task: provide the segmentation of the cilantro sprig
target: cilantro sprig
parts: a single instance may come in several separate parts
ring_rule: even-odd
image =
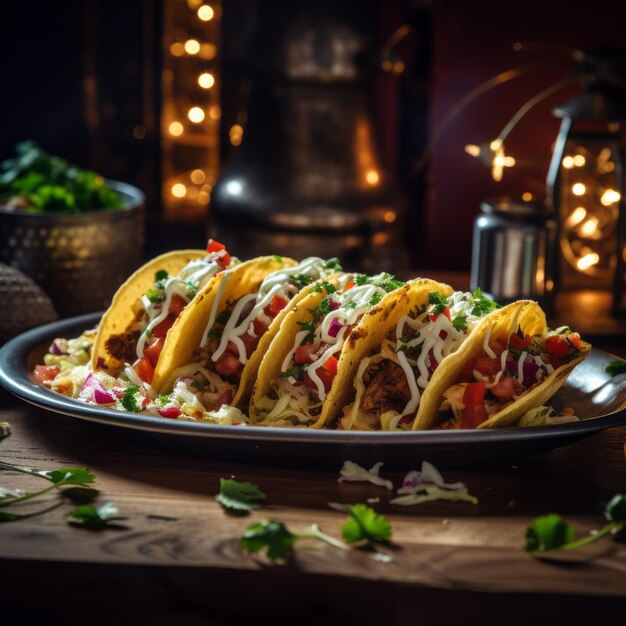
[[[349,511],[350,517],[342,527],[341,530],[344,540],[349,543],[354,543],[363,542],[368,544],[375,543],[386,543],[390,541],[391,537],[391,526],[386,518],[367,505],[361,504],[355,504],[350,507]]]
[[[112,502],[108,501],[97,507],[90,505],[84,505],[70,511],[66,515],[71,518],[72,524],[89,530],[98,531],[106,529],[123,529],[124,527],[114,523],[127,518],[120,517],[118,508]]]
[[[137,413],[141,412],[141,404],[136,395],[139,393],[139,385],[132,385],[124,390],[123,396],[120,401],[123,407],[128,411]]]
[[[626,361],[615,360],[607,364],[605,368],[605,372],[612,377],[622,374],[626,373]]]
[[[484,295],[481,289],[478,288],[472,292],[472,297],[474,301],[474,305],[471,311],[471,314],[478,317],[481,317],[500,307],[498,303]]]
[[[592,543],[609,534],[615,534],[626,528],[626,494],[616,494],[605,506],[604,515],[608,522],[605,526],[595,533],[586,535],[582,537],[577,537],[576,530],[559,515],[553,513],[536,518],[527,529],[525,549],[531,553],[541,553],[552,550],[573,550]]]
[[[235,514],[246,514],[253,510],[260,508],[261,504],[266,498],[265,494],[254,484],[249,482],[240,482],[236,480],[220,478],[220,492],[214,497],[217,501],[227,512]]]

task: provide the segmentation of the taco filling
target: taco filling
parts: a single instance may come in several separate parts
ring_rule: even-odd
[[[482,353],[467,363],[458,382],[447,389],[440,410],[453,414],[438,427],[444,429],[458,429],[477,428],[545,380],[561,367],[582,356],[587,347],[578,334],[564,326],[555,330],[546,329],[543,334],[532,336],[524,333],[518,325],[517,330],[509,335],[506,345],[490,340],[491,326],[484,337]]]
[[[296,322],[300,328],[282,361],[279,379],[272,381],[272,391],[256,401],[254,420],[263,424],[282,425],[311,425],[317,421],[337,374],[343,349],[352,331],[364,314],[378,304],[386,294],[402,286],[403,282],[394,279],[391,275],[384,273],[371,277],[363,275],[345,274],[333,282],[325,281],[313,286],[313,291],[325,294],[315,309],[309,309],[308,319]]]
[[[210,240],[207,249],[208,254],[204,258],[190,261],[177,276],[170,276],[164,269],[155,272],[154,283],[136,304],[134,323],[121,335],[109,337],[105,344],[108,351],[121,361],[133,364],[124,368],[129,379],[139,384],[143,382],[150,384],[168,332],[185,307],[193,300],[198,293],[216,274],[239,264],[239,260],[231,257],[224,245],[216,241]]]
[[[354,402],[344,407],[344,415],[340,420],[339,428],[363,430],[382,430],[411,429],[422,394],[434,372],[448,355],[458,350],[470,333],[485,315],[497,308],[497,304],[483,295],[479,289],[472,293],[454,292],[448,297],[434,291],[428,293],[428,302],[415,308],[400,318],[395,327],[383,341],[379,352],[361,362],[354,381],[356,392]]]

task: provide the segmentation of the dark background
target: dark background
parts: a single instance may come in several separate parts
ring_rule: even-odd
[[[566,99],[575,90],[564,91],[542,103],[525,118],[506,144],[507,153],[517,157],[518,166],[506,171],[502,183],[492,182],[488,169],[464,153],[464,144],[478,144],[494,138],[512,115],[528,98],[567,73],[566,56],[558,46],[610,46],[625,49],[626,2],[602,0],[593,3],[528,0],[522,3],[440,0],[371,0],[375,34],[381,45],[400,24],[411,23],[415,30],[399,48],[408,68],[400,79],[376,72],[371,87],[379,146],[384,162],[409,197],[409,226],[406,235],[414,268],[469,269],[471,226],[482,199],[495,195],[520,195],[527,190],[542,200],[545,174],[558,123],[551,115],[552,106]],[[204,224],[163,224],[160,200],[160,82],[162,2],[145,0],[72,0],[60,3],[38,1],[1,3],[0,71],[4,88],[0,104],[0,158],[9,157],[17,140],[35,138],[49,151],[114,178],[133,183],[146,191],[149,211],[147,254],[189,243],[200,246],[206,236]],[[424,171],[414,167],[437,123],[464,94],[492,76],[515,66],[535,62],[545,64],[544,69],[497,88],[466,108],[437,143]],[[229,104],[238,67],[228,56],[228,37],[237,37],[238,15],[229,14],[229,0],[225,0],[222,37],[223,129],[231,124]],[[552,47],[524,52],[513,52],[514,41],[542,42]],[[222,160],[228,159],[231,147],[223,141]]]

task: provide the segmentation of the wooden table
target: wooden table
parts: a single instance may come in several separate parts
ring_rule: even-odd
[[[273,623],[322,624],[463,624],[579,624],[583,617],[622,620],[626,594],[626,545],[604,540],[613,550],[596,561],[581,565],[558,565],[537,561],[522,550],[525,529],[534,516],[557,511],[583,532],[602,524],[601,506],[615,493],[626,491],[625,428],[615,429],[550,453],[502,465],[443,472],[446,480],[463,480],[480,500],[479,505],[437,502],[406,508],[388,505],[389,491],[366,483],[337,484],[338,471],[251,466],[191,456],[129,440],[126,431],[55,414],[15,401],[15,407],[0,411],[0,421],[10,421],[13,433],[0,442],[1,461],[48,470],[60,466],[87,466],[95,473],[101,501],[112,500],[126,518],[124,528],[96,533],[70,526],[65,519],[70,503],[39,517],[0,525],[0,555],[4,617],[10,612],[46,623],[229,624]],[[330,509],[327,502],[361,502],[380,496],[375,507],[389,517],[393,530],[392,562],[380,562],[365,550],[342,551],[316,542],[301,542],[290,565],[272,566],[242,553],[237,540],[250,522],[270,518],[282,521],[293,531],[302,531],[314,522],[336,538],[347,515]],[[214,499],[221,476],[256,482],[267,495],[267,506],[247,517],[228,517]],[[33,489],[42,482],[23,474],[1,471],[0,486]],[[404,474],[389,472],[388,477],[398,484]],[[5,394],[4,406],[14,404]]]

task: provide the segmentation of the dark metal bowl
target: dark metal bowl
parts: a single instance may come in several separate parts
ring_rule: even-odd
[[[136,187],[120,182],[108,180],[108,184],[120,195],[124,203],[124,209],[112,211],[103,210],[71,214],[33,214],[10,211],[0,207],[0,262],[14,267],[33,279],[50,297],[61,317],[100,310],[107,307],[117,288],[141,263],[144,243],[144,193]]]

